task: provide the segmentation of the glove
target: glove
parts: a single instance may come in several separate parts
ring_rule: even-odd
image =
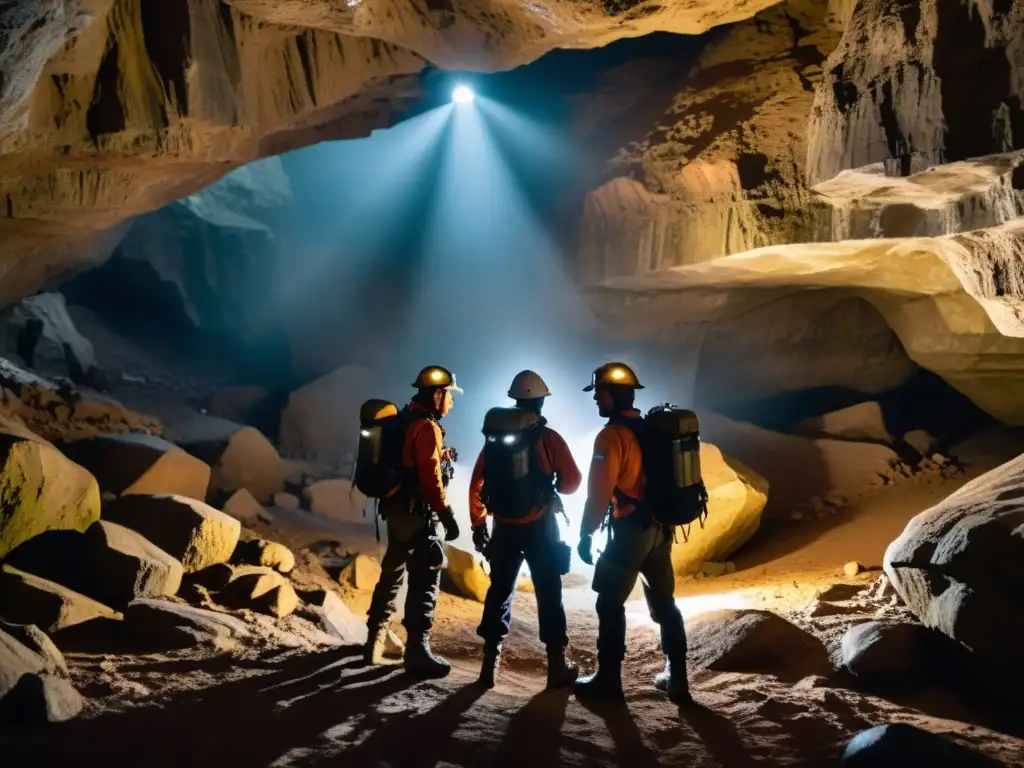
[[[459,528],[456,522],[452,508],[448,507],[437,515],[439,520],[445,531],[445,541],[449,542],[458,538],[460,534]]]
[[[588,565],[593,565],[592,546],[592,536],[588,534],[589,535],[581,535],[577,550],[580,557],[583,562]]]
[[[490,542],[490,536],[485,522],[481,524],[473,527],[472,532],[473,543],[476,551],[485,556],[485,553]]]

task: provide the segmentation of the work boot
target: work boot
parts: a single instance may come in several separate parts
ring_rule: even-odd
[[[680,706],[694,703],[689,688],[685,663],[674,662],[670,659],[666,663],[665,669],[654,678],[654,687],[658,690],[666,693],[669,699]]]
[[[420,677],[431,678],[441,678],[450,674],[451,666],[446,660],[433,654],[431,650],[428,637],[423,634],[414,636],[410,634],[406,647],[404,657],[404,665],[407,672]]]
[[[384,662],[384,656],[387,642],[388,628],[386,624],[382,625],[368,625],[368,637],[364,649],[364,662],[369,665],[377,665]]]
[[[621,702],[625,700],[621,679],[621,664],[599,663],[597,673],[577,680],[574,685],[574,693],[578,698],[593,699],[615,702]]]
[[[489,689],[494,687],[495,683],[495,676],[499,666],[501,651],[501,646],[496,644],[486,643],[484,650],[484,654],[480,672],[478,679],[478,684],[483,687]]]
[[[576,681],[579,674],[579,666],[566,658],[564,648],[559,645],[552,645],[547,647],[547,688],[552,689],[561,689]]]

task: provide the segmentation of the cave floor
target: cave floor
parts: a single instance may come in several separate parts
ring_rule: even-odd
[[[39,730],[0,732],[2,765],[207,766],[668,766],[835,765],[851,735],[879,723],[902,722],[949,735],[1011,765],[1024,754],[1024,729],[935,685],[883,696],[861,690],[844,677],[794,679],[782,670],[773,675],[700,671],[690,676],[697,707],[678,709],[649,685],[663,663],[655,631],[641,600],[630,603],[630,652],[624,671],[628,705],[587,707],[566,692],[544,692],[543,649],[536,639],[536,614],[532,594],[518,593],[505,662],[496,689],[486,692],[474,685],[480,651],[474,629],[481,606],[447,594],[442,595],[434,646],[454,662],[451,677],[441,681],[413,682],[398,666],[364,667],[354,646],[322,647],[296,638],[227,652],[195,651],[143,656],[68,653],[75,685],[90,699],[90,714],[71,723]],[[851,579],[842,574],[843,563],[853,559],[876,569],[885,546],[911,517],[981,472],[980,468],[955,478],[917,481],[890,489],[825,519],[802,524],[776,523],[738,559],[736,574],[680,583],[680,604],[687,616],[720,608],[767,608],[784,614],[833,645],[852,617],[814,617],[815,595],[834,583],[871,587],[879,572],[870,570]],[[590,670],[596,630],[592,595],[582,574],[572,574],[566,592],[573,655]],[[357,592],[354,607],[369,596]]]

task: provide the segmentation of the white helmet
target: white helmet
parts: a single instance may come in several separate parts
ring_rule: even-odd
[[[523,370],[515,376],[508,392],[508,397],[517,400],[526,400],[550,396],[550,391],[541,377],[536,373],[530,370]]]

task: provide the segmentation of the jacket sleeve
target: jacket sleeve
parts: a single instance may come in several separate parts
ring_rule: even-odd
[[[423,420],[416,424],[416,432],[413,437],[412,454],[421,490],[426,501],[432,511],[441,512],[448,506],[445,489],[442,482],[441,463],[441,454],[443,439],[439,427],[431,421]]]
[[[553,470],[556,476],[556,489],[559,493],[570,495],[578,490],[582,482],[582,475],[575,461],[567,444],[562,436],[551,430],[548,434],[548,444]]]
[[[486,523],[487,510],[481,498],[484,482],[483,477],[484,453],[482,449],[474,466],[469,489],[469,511],[471,526],[476,527]]]
[[[605,517],[619,477],[622,461],[622,446],[613,429],[607,427],[600,432],[595,440],[594,449],[588,480],[588,495],[584,510],[581,535],[590,535],[599,528]]]

